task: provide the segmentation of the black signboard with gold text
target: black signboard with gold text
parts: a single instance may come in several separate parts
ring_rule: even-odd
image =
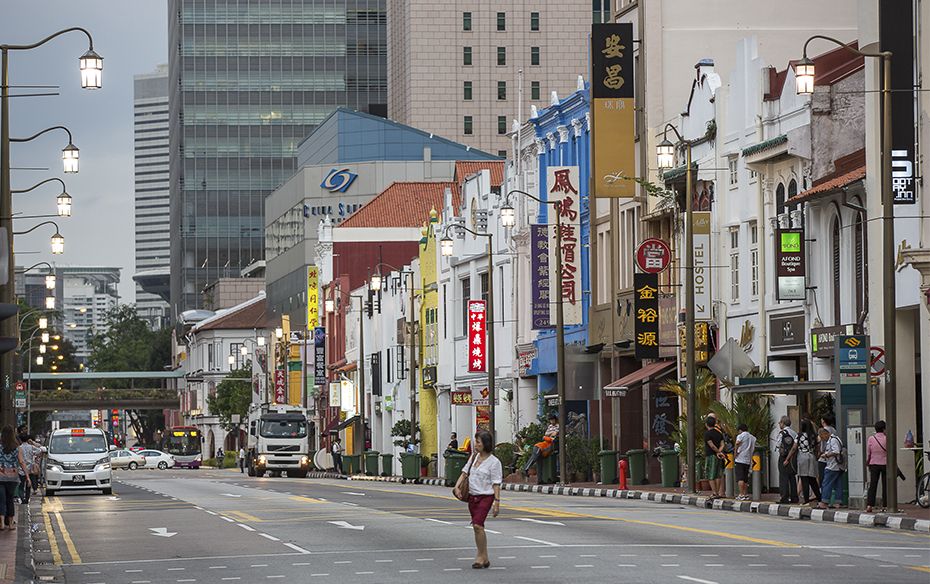
[[[640,359],[659,359],[659,309],[658,274],[636,273],[634,277],[635,350],[635,358]]]

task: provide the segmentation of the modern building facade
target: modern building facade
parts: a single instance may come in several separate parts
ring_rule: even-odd
[[[588,37],[592,21],[601,21],[606,13],[599,0],[592,15],[592,2],[585,0],[480,3],[448,5],[422,0],[399,0],[388,3],[388,38],[389,46],[388,79],[388,109],[390,118],[505,157],[510,147],[509,133],[513,119],[525,122],[531,105],[543,106],[549,103],[552,90],[564,96],[574,90],[577,76],[588,73]]]
[[[263,205],[265,196],[296,173],[296,145],[339,106],[386,114],[386,40],[384,0],[246,0],[228,3],[197,0],[170,0],[169,5],[169,46],[171,210],[171,316],[176,319],[181,312],[200,307],[202,288],[221,277],[237,276],[242,268],[264,258]]]
[[[169,148],[168,65],[161,65],[153,72],[134,76],[134,133],[135,246],[135,272],[166,275],[170,269]],[[136,312],[155,330],[168,324],[169,304],[160,296],[147,291],[137,282],[136,287]]]

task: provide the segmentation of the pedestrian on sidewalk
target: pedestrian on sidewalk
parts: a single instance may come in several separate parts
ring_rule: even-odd
[[[711,486],[711,500],[724,496],[723,487],[722,468],[725,463],[724,444],[724,440],[723,433],[716,428],[716,419],[712,416],[708,416],[705,420],[705,424],[706,428],[703,436],[705,444],[705,475]]]
[[[748,426],[744,423],[740,423],[737,428],[739,432],[736,438],[735,449],[735,477],[738,482],[739,490],[736,500],[750,500],[748,492],[750,471],[752,463],[752,458],[757,440],[755,436],[748,431]]]
[[[468,489],[468,503],[477,551],[475,561],[472,565],[472,569],[484,569],[490,566],[485,528],[485,521],[489,512],[496,518],[499,513],[501,487],[503,476],[502,462],[493,454],[494,443],[491,434],[483,429],[475,433],[474,446],[474,453],[468,466],[464,469],[457,482],[453,492],[456,498],[462,499],[463,483],[467,481]]]
[[[37,471],[36,462],[36,457],[38,453],[38,448],[32,444],[32,437],[27,435],[20,445],[19,448],[20,455],[24,463],[18,470],[20,485],[20,501],[25,504],[29,503],[32,490],[31,485],[35,484]]]
[[[246,453],[244,447],[240,447],[238,454],[238,460],[240,471],[240,473],[244,473],[245,469],[246,457]]]
[[[824,509],[829,507],[838,508],[843,496],[842,473],[842,443],[836,434],[831,434],[827,428],[820,428],[820,438],[824,448],[822,457],[826,462],[821,501],[819,508]],[[837,504],[833,504],[835,493]]]
[[[801,487],[801,495],[805,505],[820,501],[821,495],[818,482],[819,470],[817,456],[818,441],[814,431],[813,421],[805,418],[801,422],[798,438],[797,466]],[[808,495],[813,494],[813,499]]]
[[[880,481],[882,486],[883,502],[887,499],[887,445],[885,432],[886,426],[885,420],[878,420],[874,426],[876,433],[869,437],[867,442],[866,461],[869,472],[869,485],[867,493],[867,503],[866,512],[871,513],[876,502],[877,488]]]
[[[26,464],[24,460],[12,426],[6,425],[0,432],[0,515],[4,519],[0,529],[15,530],[15,511],[14,496],[16,487],[19,482],[19,471],[26,472]],[[26,474],[26,487],[31,489],[31,480]]]
[[[791,427],[791,419],[786,415],[779,420],[779,431],[776,444],[779,455],[778,459],[780,504],[799,503],[797,488],[797,465],[798,435]]]
[[[342,454],[344,449],[341,443],[341,439],[336,435],[331,445],[331,453],[335,472],[339,474],[343,474]]]
[[[827,461],[823,456],[826,444],[824,440],[820,440],[820,435],[818,429],[818,438],[819,446],[818,450],[819,454],[818,459],[818,466],[819,472],[818,477],[820,481],[821,488],[823,487],[825,479],[825,470]],[[826,414],[821,418],[820,427],[826,429],[830,435],[836,434],[835,423],[835,416],[832,414]]]

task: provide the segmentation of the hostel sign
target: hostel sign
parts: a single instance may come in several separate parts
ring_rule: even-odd
[[[592,24],[591,42],[592,68],[591,94],[592,98],[592,148],[593,195],[597,197],[614,198],[627,198],[635,196],[635,183],[631,179],[636,176],[634,153],[634,124],[633,23]]]
[[[471,300],[468,304],[468,372],[484,372],[486,368],[486,302],[483,300]]]
[[[694,274],[695,320],[712,320],[712,312],[710,256],[711,242],[710,228],[711,222],[710,212],[693,212],[693,220],[692,227],[694,234]]]

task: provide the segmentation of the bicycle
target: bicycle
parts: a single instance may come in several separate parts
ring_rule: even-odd
[[[930,508],[930,470],[921,476],[917,482],[916,499],[916,503],[923,508]],[[925,452],[929,459],[930,457],[930,452]]]

